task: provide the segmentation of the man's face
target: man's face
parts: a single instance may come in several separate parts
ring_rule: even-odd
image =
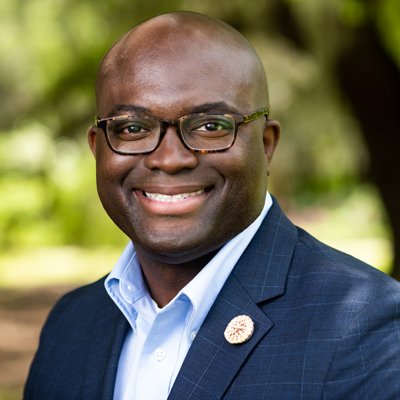
[[[96,157],[98,193],[105,209],[114,222],[129,236],[138,250],[146,253],[159,260],[170,263],[186,262],[205,255],[218,248],[249,225],[258,215],[263,207],[267,185],[267,166],[276,144],[279,128],[272,121],[268,125],[264,117],[250,123],[240,126],[235,144],[225,152],[201,154],[192,152],[184,147],[174,127],[169,127],[158,148],[150,154],[138,155],[119,155],[111,151],[101,130],[93,128],[89,131],[89,142]],[[215,46],[204,52],[191,46],[183,46],[173,52],[167,49],[156,49],[156,55],[136,50],[130,54],[129,60],[119,65],[118,70],[103,80],[98,91],[98,117],[103,118],[127,113],[127,109],[137,107],[144,109],[147,114],[168,120],[173,120],[185,115],[200,112],[251,114],[267,104],[256,104],[254,92],[256,85],[249,86],[248,77],[240,62],[228,61],[222,47]]]

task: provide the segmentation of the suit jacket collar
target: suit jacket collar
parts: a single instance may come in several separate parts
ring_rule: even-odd
[[[207,399],[220,399],[226,390],[251,351],[273,326],[273,322],[269,318],[260,308],[257,304],[283,294],[290,264],[294,251],[297,239],[297,230],[282,212],[278,205],[275,201],[264,222],[235,267],[216,300],[194,341],[186,357],[169,396],[170,400]],[[240,345],[231,345],[225,339],[223,333],[228,323],[235,317],[243,314],[247,315],[254,321],[255,329],[253,336],[246,342]]]
[[[285,286],[288,272],[298,237],[297,229],[288,219],[282,211],[275,199],[274,202],[266,218],[257,233],[237,264],[233,272],[243,287],[256,304],[277,296],[283,293]]]
[[[127,333],[129,326],[128,322],[120,311],[111,300],[104,287],[104,278],[97,283],[95,302],[93,306],[92,318],[93,322],[89,347],[82,350],[82,359],[85,352],[87,355],[85,362],[85,370],[82,391],[82,398],[89,400],[112,400],[113,396],[119,357],[125,337]]]

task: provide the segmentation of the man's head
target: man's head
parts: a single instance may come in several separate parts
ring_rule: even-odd
[[[112,219],[132,240],[139,251],[146,252],[161,261],[172,263],[186,262],[210,253],[247,227],[261,213],[267,188],[267,170],[279,137],[279,126],[276,121],[259,118],[237,126],[236,141],[230,148],[219,152],[194,152],[185,145],[175,126],[165,125],[165,133],[155,150],[147,154],[124,155],[112,151],[102,130],[93,126],[89,131],[89,142],[96,158],[98,191],[104,207]],[[184,116],[199,113],[248,115],[269,106],[267,83],[262,65],[252,46],[234,29],[220,21],[196,13],[179,12],[159,16],[142,23],[122,37],[105,56],[100,67],[96,86],[97,114],[100,119],[129,114],[133,114],[147,121],[149,117],[165,120],[176,120]],[[198,134],[219,127],[207,124],[198,128]]]

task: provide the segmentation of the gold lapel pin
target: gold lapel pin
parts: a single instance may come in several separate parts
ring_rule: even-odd
[[[252,320],[249,316],[245,315],[239,315],[231,320],[227,326],[225,330],[224,335],[225,339],[231,344],[240,344],[245,342],[250,339],[254,331],[254,324]]]

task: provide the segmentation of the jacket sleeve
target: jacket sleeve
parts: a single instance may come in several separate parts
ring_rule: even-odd
[[[69,307],[75,296],[74,292],[62,297],[51,311],[43,328],[40,335],[39,346],[31,365],[28,377],[24,390],[24,400],[43,399],[56,399],[55,391],[62,386],[66,386],[64,391],[69,394],[67,399],[79,399],[79,394],[80,380],[82,376],[81,365],[77,357],[78,353],[75,349],[78,346],[87,346],[89,342],[81,343],[84,338],[80,333],[82,326],[78,326],[79,322],[70,323],[69,320],[74,312],[74,307]],[[69,381],[63,377],[61,372],[66,364],[75,366],[75,371],[71,371],[71,375],[74,374],[74,385],[67,384]]]
[[[389,284],[373,288],[377,291],[371,296],[371,300],[361,307],[338,342],[325,382],[323,392],[323,400],[338,399],[357,400],[361,399],[378,400],[400,399],[400,319],[399,310],[400,298],[398,286]]]

